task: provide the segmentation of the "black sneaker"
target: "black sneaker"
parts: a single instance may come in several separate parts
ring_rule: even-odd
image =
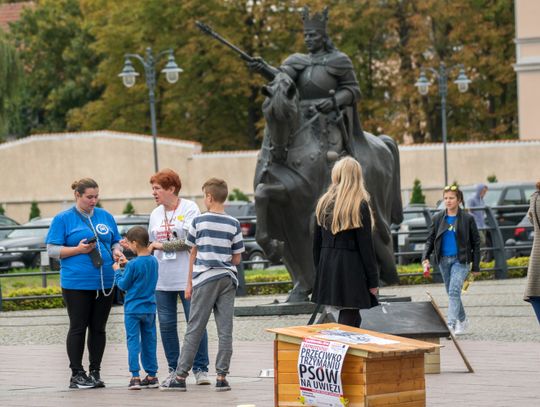
[[[141,390],[141,381],[139,377],[132,377],[129,383],[128,388],[130,390]]]
[[[178,377],[171,377],[172,375],[160,385],[159,389],[162,391],[177,391],[184,392],[187,390],[186,386],[186,382],[184,378],[179,379]]]
[[[141,381],[141,388],[156,388],[160,387],[158,378],[156,377],[154,377],[150,379],[148,375]]]
[[[230,391],[231,389],[231,388],[227,380],[225,379],[217,379],[216,382],[215,390],[219,392],[226,391]]]
[[[101,380],[100,376],[100,372],[96,370],[92,370],[94,371],[90,371],[89,378],[93,381],[95,385],[94,387],[97,388],[103,388],[105,387],[105,383]]]
[[[80,371],[71,377],[70,382],[69,388],[72,389],[87,389],[96,387],[95,383],[92,379],[88,377],[84,371]]]

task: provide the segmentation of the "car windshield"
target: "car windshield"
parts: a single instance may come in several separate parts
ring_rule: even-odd
[[[235,204],[229,203],[225,205],[225,212],[231,216],[236,217],[255,216],[255,209],[254,204],[250,203],[240,204]]]
[[[484,198],[484,202],[485,202],[487,206],[496,206],[499,201],[500,203],[500,197],[502,192],[502,188],[488,188],[488,190]]]
[[[48,232],[48,228],[41,228],[37,229],[18,229],[14,230],[6,236],[10,239],[15,238],[41,237],[45,237]],[[39,222],[30,222],[21,226],[29,226],[27,227],[36,226],[50,226],[50,221],[43,221]]]

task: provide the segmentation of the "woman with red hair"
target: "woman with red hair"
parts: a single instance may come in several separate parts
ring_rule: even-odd
[[[149,231],[151,246],[158,261],[158,280],[156,288],[156,303],[161,337],[167,361],[172,377],[176,376],[175,371],[180,353],[180,348],[177,327],[177,306],[179,297],[182,303],[186,320],[189,320],[190,301],[185,298],[184,292],[186,287],[189,267],[189,248],[185,243],[186,234],[194,218],[201,213],[195,202],[179,197],[182,184],[179,175],[171,169],[165,169],[153,175],[150,179],[153,196],[158,206],[151,213],[149,224]],[[207,376],[209,360],[208,355],[208,340],[206,331],[200,344],[193,366],[193,372],[198,384],[211,384]]]

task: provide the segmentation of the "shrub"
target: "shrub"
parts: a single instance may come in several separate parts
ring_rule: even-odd
[[[412,204],[425,204],[425,196],[422,192],[422,187],[421,182],[418,178],[414,180],[410,202]]]
[[[29,220],[31,220],[35,218],[40,217],[41,213],[37,201],[32,201],[31,204],[29,218]]]
[[[231,201],[241,201],[250,202],[250,200],[248,196],[240,190],[238,188],[234,188],[232,192],[230,193],[228,198],[230,202]]]
[[[32,310],[35,309],[43,309],[60,308],[64,307],[63,299],[60,297],[55,298],[27,299],[8,301],[2,301],[3,311]],[[10,292],[6,298],[45,295],[54,295],[61,294],[61,288],[56,286],[52,286],[45,288],[21,288]]]
[[[488,183],[494,183],[498,182],[497,176],[494,174],[487,176],[487,179]]]
[[[131,202],[132,201],[128,201],[126,204],[125,208],[124,208],[122,213],[125,214],[135,214],[136,212],[134,207]]]
[[[0,215],[5,215],[5,208],[4,210],[3,204],[0,204]]]

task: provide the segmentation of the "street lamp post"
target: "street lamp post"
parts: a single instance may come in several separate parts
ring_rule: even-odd
[[[420,94],[424,96],[428,94],[430,82],[426,76],[426,69],[432,73],[434,77],[438,79],[439,90],[439,94],[441,98],[441,111],[442,133],[444,164],[444,179],[445,185],[448,185],[448,174],[447,151],[447,134],[446,111],[448,84],[447,86],[449,72],[450,72],[456,68],[460,68],[460,70],[457,78],[454,82],[458,87],[459,92],[463,93],[467,91],[469,86],[470,81],[466,75],[463,65],[459,64],[448,69],[444,63],[441,63],[438,70],[430,67],[421,69],[420,76],[415,84]]]
[[[179,68],[175,61],[172,49],[162,50],[155,58],[151,47],[146,48],[146,59],[138,54],[125,54],[125,61],[123,70],[118,76],[122,78],[124,86],[130,88],[135,85],[136,79],[139,74],[134,68],[131,59],[133,58],[140,61],[144,69],[146,84],[148,89],[149,95],[151,122],[151,128],[153,140],[153,147],[155,172],[159,171],[157,147],[157,130],[155,106],[156,65],[163,56],[167,55],[167,63],[161,73],[165,74],[167,82],[173,84],[178,81],[179,75],[183,70]]]

